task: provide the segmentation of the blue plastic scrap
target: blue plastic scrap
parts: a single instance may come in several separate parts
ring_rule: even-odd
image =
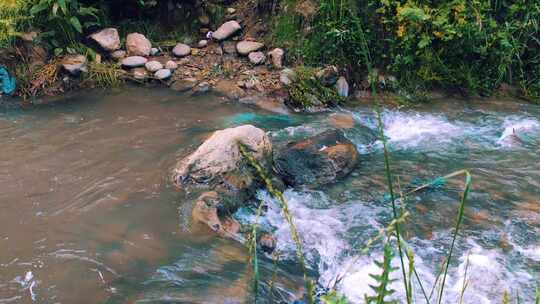
[[[16,79],[10,75],[8,71],[5,67],[1,66],[0,67],[0,94],[5,94],[10,95],[15,91],[16,87]]]

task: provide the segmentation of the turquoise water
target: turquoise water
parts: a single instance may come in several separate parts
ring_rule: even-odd
[[[53,106],[42,106],[30,109],[4,108],[0,113],[0,137],[3,143],[0,158],[0,249],[0,303],[253,303],[247,251],[244,244],[215,236],[204,227],[190,224],[185,209],[187,199],[173,189],[167,178],[176,160],[193,150],[214,130],[250,122],[269,131],[276,146],[335,127],[329,113],[304,116],[277,115],[226,102],[212,96],[189,97],[166,90],[131,88],[120,92],[84,92]],[[500,303],[503,291],[518,294],[525,304],[531,302],[540,272],[540,171],[538,145],[540,138],[540,106],[509,101],[475,102],[449,101],[435,103],[412,109],[385,108],[383,116],[392,154],[392,166],[404,190],[460,169],[469,169],[473,175],[473,187],[447,284],[446,303],[457,303],[468,259],[468,287],[464,295],[465,303]],[[361,150],[361,161],[357,169],[344,180],[320,189],[289,189],[285,192],[304,242],[310,274],[317,281],[319,290],[333,284],[337,275],[344,278],[336,287],[354,303],[361,303],[372,282],[368,274],[377,272],[374,261],[380,259],[381,245],[376,243],[366,255],[359,255],[363,245],[391,220],[391,212],[385,185],[381,144],[373,141],[370,132],[377,126],[371,105],[352,105],[335,111],[354,118],[354,126],[343,131]],[[414,249],[416,266],[425,286],[431,286],[450,240],[462,184],[457,180],[411,196],[405,208],[411,213],[406,242]],[[261,303],[288,302],[302,293],[301,271],[294,258],[294,247],[278,207],[262,189],[257,196],[269,206],[262,223],[278,237],[279,261],[275,264],[271,257],[261,255],[262,290]],[[248,209],[236,214],[241,221],[250,222],[254,218]],[[423,303],[418,287],[414,289],[417,303]],[[398,280],[393,286],[400,294],[401,286]]]

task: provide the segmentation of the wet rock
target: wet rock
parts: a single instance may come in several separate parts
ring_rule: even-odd
[[[183,57],[188,56],[191,52],[191,47],[187,45],[182,43],[178,43],[173,49],[172,52],[175,56],[179,57]]]
[[[324,85],[329,86],[334,85],[337,81],[339,76],[338,74],[338,70],[336,66],[330,65],[318,71],[316,74],[317,79]]]
[[[145,57],[139,56],[131,56],[129,57],[123,58],[121,62],[122,66],[130,68],[139,67],[144,66],[148,61]]]
[[[148,61],[145,65],[145,67],[148,71],[153,73],[159,71],[157,70],[163,69],[163,65],[158,61]]]
[[[337,81],[335,85],[335,88],[339,96],[347,98],[349,94],[349,86],[345,77],[341,76]]]
[[[213,38],[219,41],[224,40],[228,38],[240,30],[241,28],[240,24],[236,21],[232,20],[226,22],[219,27],[216,31],[212,33],[212,38]]]
[[[289,114],[289,111],[282,98],[271,97],[266,94],[255,94],[257,95],[252,95],[244,97],[239,99],[239,102],[245,104],[252,105],[271,112],[282,114]]]
[[[148,77],[148,73],[146,69],[142,67],[138,67],[131,70],[133,77],[137,80],[146,80]]]
[[[252,52],[258,51],[264,47],[264,44],[259,42],[251,41],[245,41],[245,40],[236,44],[236,49],[240,55],[247,55]]]
[[[333,130],[324,132],[308,139],[288,144],[284,149],[279,152],[275,159],[275,165],[277,173],[281,176],[286,183],[292,186],[300,186],[304,185],[313,187],[317,187],[334,182],[350,173],[354,168],[358,161],[358,153],[354,144],[347,139],[340,131]]]
[[[264,131],[251,125],[243,125],[238,127],[225,129],[214,132],[197,150],[186,157],[179,162],[173,172],[173,181],[177,187],[188,192],[192,186],[199,188],[208,188],[217,192],[227,200],[227,210],[233,211],[252,195],[259,185],[258,178],[247,161],[239,151],[238,142],[242,142],[264,169],[271,170],[272,145],[269,138]]]
[[[171,70],[167,69],[161,69],[157,71],[156,71],[154,75],[157,79],[162,80],[164,80],[170,78],[172,74]]]
[[[160,52],[158,48],[151,48],[150,50],[150,54],[151,56],[155,56]]]
[[[137,33],[132,33],[127,35],[126,42],[126,47],[127,51],[130,56],[149,56],[151,49],[151,43],[144,35]]]
[[[210,91],[210,85],[208,82],[204,81],[200,83],[193,88],[193,93],[196,94],[201,94],[206,93]]]
[[[264,252],[268,253],[272,253],[275,249],[277,245],[277,238],[273,235],[270,233],[265,233],[260,236],[260,237],[258,241],[259,245]]]
[[[249,53],[248,57],[250,62],[255,65],[259,65],[264,63],[266,59],[265,53],[259,51],[257,52],[253,52]]]
[[[291,69],[285,69],[281,71],[280,76],[280,82],[285,85],[289,85],[293,83],[297,79],[297,75],[295,71]]]
[[[127,53],[125,50],[117,50],[115,51],[110,53],[111,58],[112,58],[116,60],[120,60],[126,57]]]
[[[283,67],[283,64],[284,50],[280,48],[276,48],[269,52],[268,51],[268,55],[271,59],[273,66],[278,69]]]
[[[64,70],[75,76],[79,75],[82,72],[86,72],[86,67],[87,61],[86,56],[82,55],[68,55],[63,58],[61,63]]]
[[[176,70],[178,68],[178,64],[174,61],[170,60],[166,62],[165,67],[167,69],[172,70]]]
[[[193,78],[186,78],[184,79],[176,80],[171,84],[170,88],[176,91],[183,92],[189,91],[190,90],[194,87],[195,87],[197,83],[197,79]]]
[[[237,235],[240,229],[240,224],[235,220],[229,216],[227,216],[228,212],[218,193],[214,191],[209,191],[202,194],[197,200],[193,206],[192,211],[192,217],[193,221],[205,224],[211,229],[221,235],[226,236],[232,236]]]
[[[214,86],[214,91],[220,95],[224,96],[231,100],[237,100],[240,98],[245,96],[245,91],[238,87],[234,81],[225,80],[221,80]]]
[[[203,39],[204,40],[200,40],[197,45],[197,47],[201,48],[205,48],[208,44],[208,41]]]
[[[342,129],[350,129],[354,128],[355,124],[355,122],[354,117],[350,114],[341,113],[339,114],[332,114],[329,118],[329,123],[335,127]]]
[[[234,42],[232,41],[226,41],[222,43],[222,48],[224,53],[233,55],[236,54],[236,46]]]
[[[117,29],[113,28],[106,28],[93,34],[88,36],[93,40],[102,48],[107,51],[112,52],[119,49],[121,46],[120,38]]]

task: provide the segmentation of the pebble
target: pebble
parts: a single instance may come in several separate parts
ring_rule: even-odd
[[[207,46],[208,45],[208,41],[206,40],[200,40],[197,45],[199,48],[203,48]]]
[[[111,58],[116,59],[114,60],[119,60],[125,57],[126,57],[127,53],[125,50],[116,50],[110,54]]]
[[[131,56],[123,59],[121,62],[122,65],[129,68],[144,66],[148,61],[145,57],[139,56]]]
[[[236,49],[240,55],[248,55],[249,53],[257,51],[264,47],[264,44],[259,42],[251,41],[246,41],[245,40],[236,44]]]
[[[163,69],[163,65],[160,62],[156,61],[148,61],[145,65],[145,67],[148,71],[154,73],[152,72],[157,72],[158,70]]]
[[[257,51],[259,52],[253,52],[249,53],[248,57],[251,63],[257,65],[264,63],[264,62],[266,58],[265,54],[263,52]]]
[[[154,75],[157,79],[162,80],[169,78],[172,74],[171,70],[167,69],[161,69],[157,71],[156,71]]]
[[[190,54],[191,52],[191,47],[187,45],[182,43],[178,43],[173,49],[172,51],[175,56],[180,57],[184,57]]]
[[[211,36],[215,39],[219,41],[219,40],[223,40],[228,38],[234,34],[242,28],[238,22],[233,20],[226,22],[219,27],[215,32],[213,32]]]
[[[165,67],[167,69],[172,70],[176,70],[178,68],[178,64],[174,61],[170,60],[166,62]]]

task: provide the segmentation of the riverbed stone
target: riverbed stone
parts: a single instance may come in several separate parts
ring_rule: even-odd
[[[109,52],[111,52],[119,49],[121,46],[120,38],[117,29],[113,28],[106,28],[90,35],[89,37],[97,43],[100,47]]]
[[[268,55],[271,59],[272,64],[274,67],[279,69],[283,67],[283,61],[284,53],[285,53],[283,49],[279,48],[274,48],[272,51],[268,52]]]
[[[238,22],[234,20],[232,20],[226,22],[219,27],[216,31],[211,34],[212,38],[217,40],[219,41],[224,40],[230,37],[237,32],[242,28]]]
[[[111,58],[112,58],[116,60],[120,60],[126,57],[127,53],[125,50],[117,50],[110,53]]]
[[[121,64],[126,67],[131,68],[144,66],[148,61],[145,57],[139,56],[131,56],[123,59],[122,58]]]
[[[264,47],[264,44],[259,42],[251,41],[244,40],[236,44],[236,49],[239,54],[243,55],[247,55],[252,52],[258,51]]]
[[[170,70],[176,70],[178,68],[178,64],[174,61],[170,60],[165,63],[165,68],[169,69]]]
[[[212,190],[218,192],[227,202],[227,211],[234,211],[248,198],[252,196],[257,188],[261,185],[258,177],[247,160],[241,155],[238,144],[240,142],[244,144],[251,155],[265,170],[270,170],[272,161],[272,145],[270,139],[264,131],[251,125],[243,125],[237,127],[216,131],[195,151],[180,161],[173,171],[173,183],[182,190],[189,192],[192,187]]]
[[[245,91],[237,86],[236,82],[229,80],[219,80],[215,85],[213,89],[217,94],[225,97],[230,100],[237,100],[240,98],[244,97],[246,95]]]
[[[160,80],[164,80],[169,78],[173,75],[172,74],[171,70],[167,69],[159,69],[159,70],[155,72],[154,76],[158,79]]]
[[[347,98],[349,94],[349,86],[347,81],[345,77],[341,76],[337,81],[335,85],[335,88],[339,96]]]
[[[200,195],[199,197],[193,205],[192,210],[192,218],[194,222],[198,222],[206,225],[215,232],[223,236],[233,237],[238,234],[241,225],[233,218],[226,213],[225,207],[219,194],[214,191],[207,191]]]
[[[172,52],[175,56],[179,57],[183,57],[188,56],[191,52],[191,47],[187,45],[182,43],[178,43],[173,49]]]
[[[249,53],[248,57],[250,62],[255,65],[259,65],[264,63],[266,59],[266,57],[264,53],[259,51],[255,52],[253,52]]]
[[[131,33],[127,35],[126,42],[126,48],[130,56],[149,56],[152,48],[151,43],[143,34],[137,33]]]
[[[319,187],[336,181],[344,177],[354,169],[358,162],[358,153],[354,144],[346,138],[341,131],[335,130],[330,130],[304,140],[290,143],[283,149],[279,151],[275,159],[275,167],[277,172],[289,186],[300,186]]]
[[[277,238],[273,235],[270,233],[263,233],[260,237],[258,241],[259,245],[263,251],[269,254],[273,252],[275,249],[277,245]]]
[[[68,55],[63,58],[61,62],[63,69],[70,73],[71,75],[76,76],[80,74],[82,72],[86,72],[87,68],[86,69],[87,60],[86,56],[82,55]]]
[[[161,69],[163,69],[163,63],[162,65],[159,61],[151,60],[153,61],[149,61],[145,64],[145,68],[150,72],[154,73]]]
[[[150,54],[151,56],[155,56],[161,51],[157,48],[153,47],[152,49],[151,47]]]
[[[176,80],[171,84],[170,88],[176,91],[181,92],[185,92],[190,90],[197,85],[197,79],[193,78],[187,78],[183,79]]]

